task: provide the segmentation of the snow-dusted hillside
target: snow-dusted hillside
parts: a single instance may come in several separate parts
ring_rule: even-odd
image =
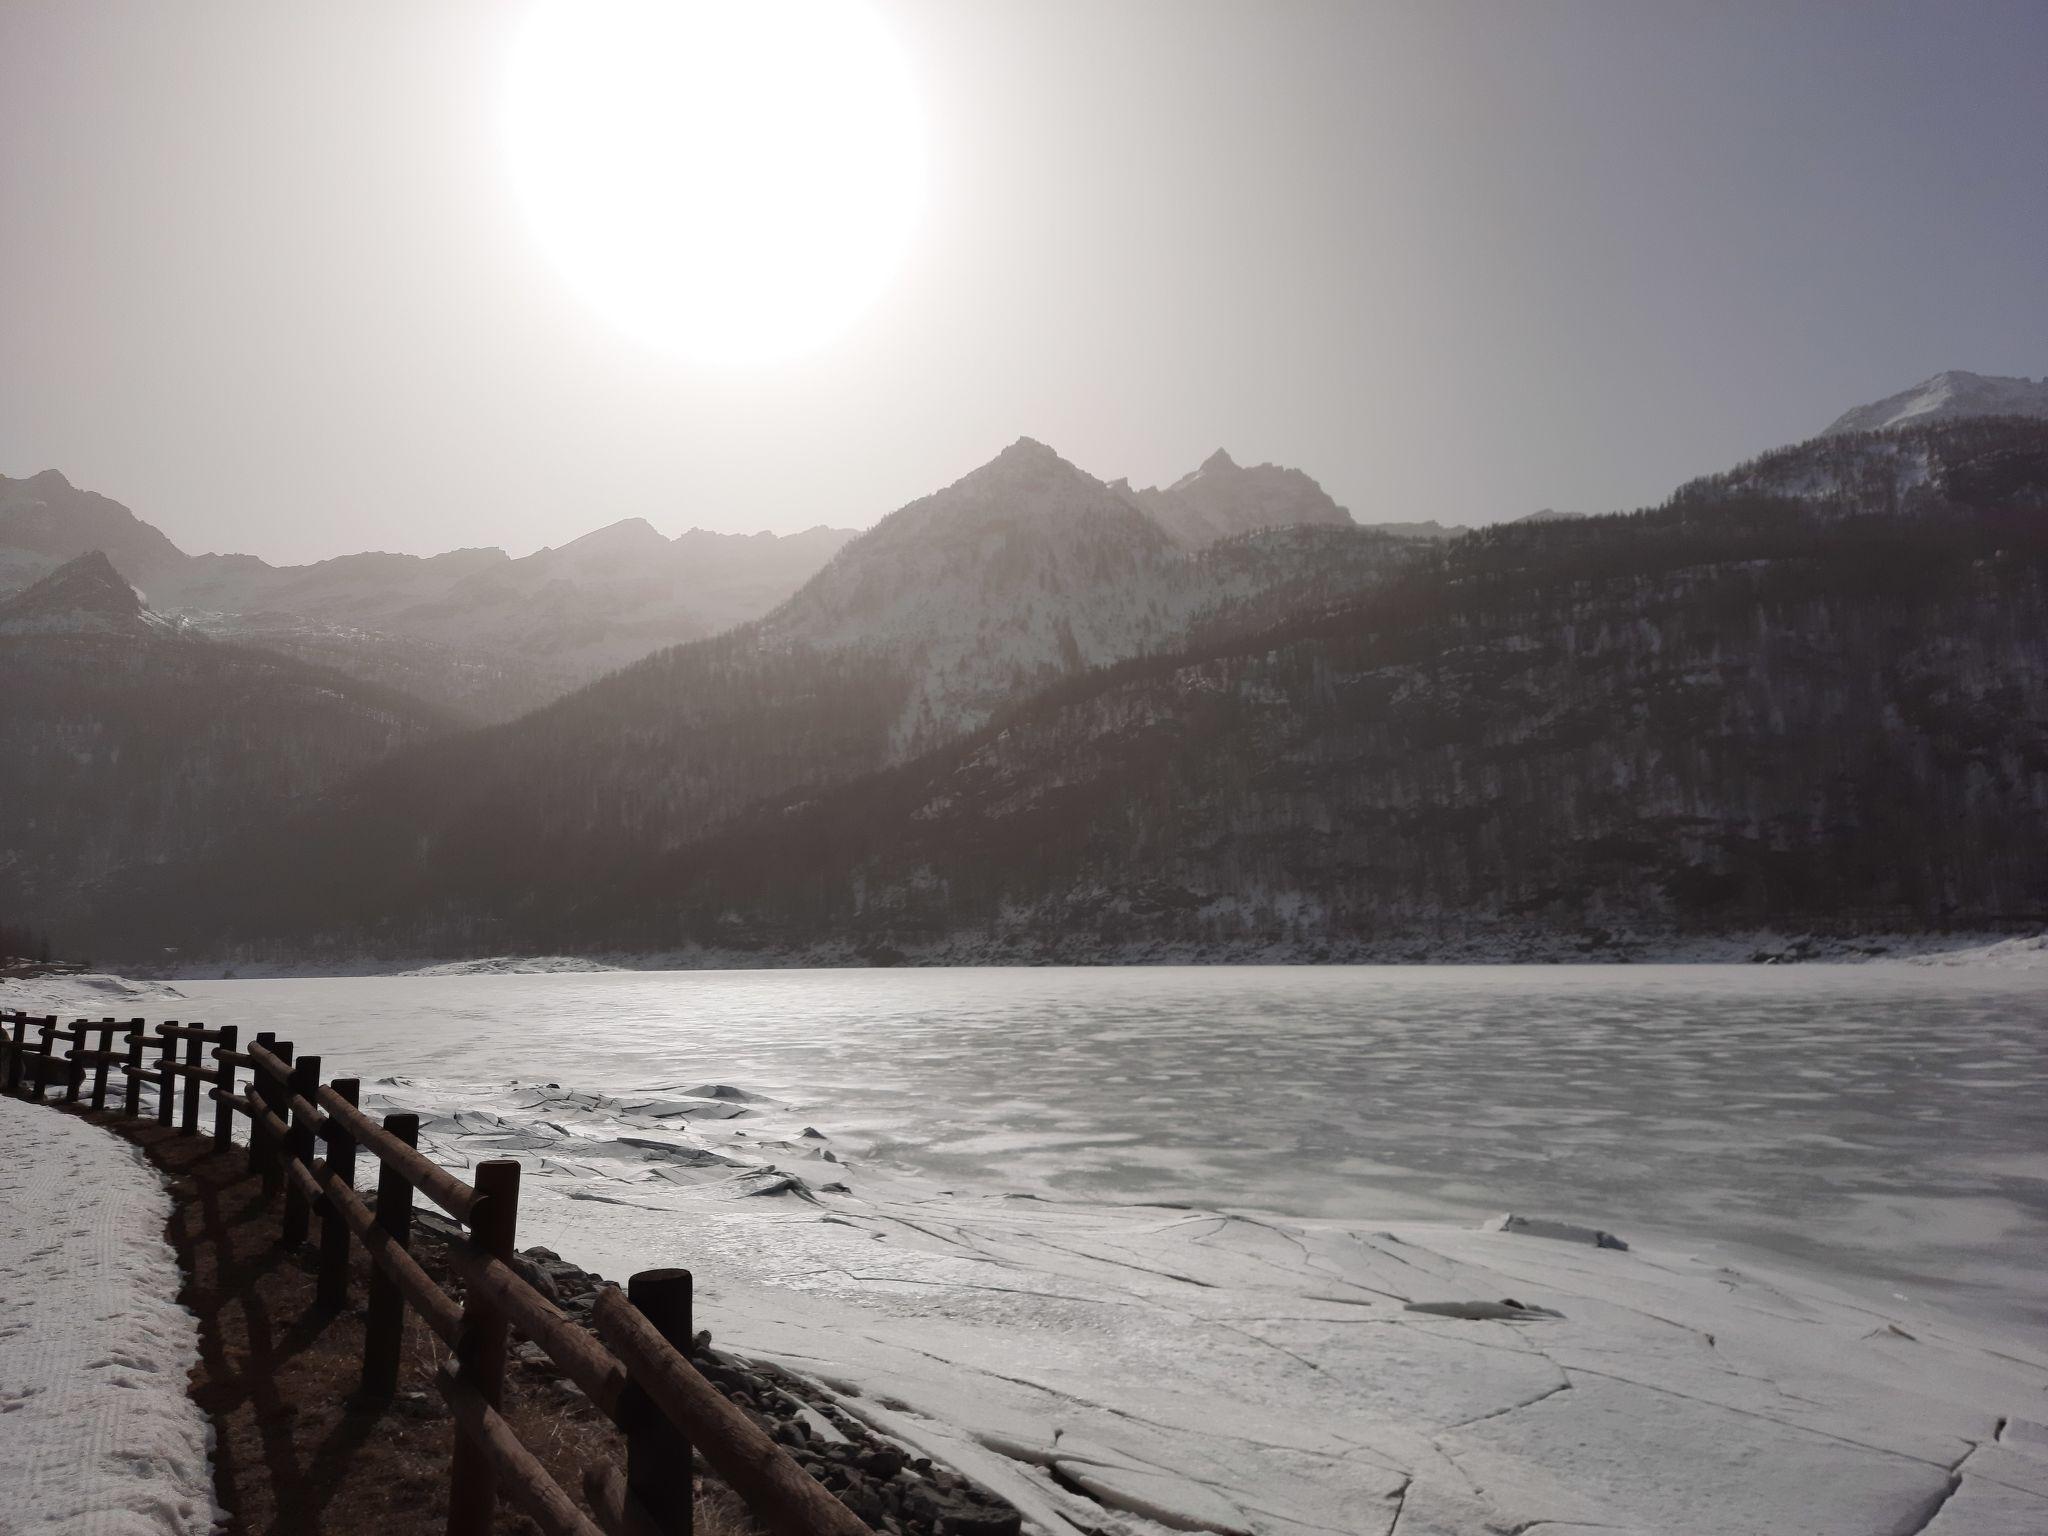
[[[1162,529],[1122,496],[1027,437],[953,485],[887,516],[761,626],[767,642],[885,655],[916,678],[896,735],[904,750],[941,741],[980,721],[1000,703],[1062,675],[1152,649],[1176,631],[1170,576],[1182,558]]]
[[[909,698],[892,736],[899,756],[937,745],[983,723],[999,708],[1065,675],[1173,647],[1210,628],[1278,621],[1336,592],[1353,593],[1413,556],[1409,545],[1358,528],[1298,470],[1239,470],[1221,453],[1177,485],[1166,507],[1209,508],[1207,526],[1236,537],[1172,535],[1161,522],[1157,492],[1132,493],[1086,474],[1043,444],[1024,437],[962,480],[887,517],[760,626],[766,642],[884,656],[911,679]],[[1314,493],[1306,505],[1274,496],[1274,484]],[[1234,523],[1263,531],[1243,535]]]
[[[1675,492],[1675,504],[1702,506],[1751,498],[1771,498],[1803,502],[1811,512],[1826,516],[1935,515],[1960,509],[2042,505],[2048,501],[2048,421],[1968,418],[1914,423],[1886,431],[1829,435],[1773,451],[1723,473],[1692,481]]]
[[[2019,416],[2048,417],[2048,376],[2037,382],[2024,377],[1985,376],[1958,369],[1941,372],[1908,390],[1847,411],[1825,430],[1824,436],[1883,430],[1974,416]]]

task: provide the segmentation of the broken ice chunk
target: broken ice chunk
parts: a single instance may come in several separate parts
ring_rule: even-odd
[[[1508,1297],[1499,1302],[1475,1301],[1446,1301],[1410,1302],[1405,1305],[1405,1311],[1469,1320],[1525,1320],[1541,1318],[1562,1319],[1563,1313],[1548,1308],[1526,1305]]]
[[[1605,1231],[1544,1218],[1529,1218],[1507,1213],[1484,1224],[1483,1230],[1505,1232],[1583,1244],[1600,1248],[1627,1251],[1629,1246],[1623,1239]]]

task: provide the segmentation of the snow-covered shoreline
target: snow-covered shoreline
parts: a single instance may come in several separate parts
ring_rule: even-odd
[[[86,1121],[23,1101],[0,1096],[0,1530],[67,1536],[204,1536],[224,1518],[216,1502],[211,1468],[212,1426],[186,1393],[186,1375],[198,1360],[197,1320],[175,1300],[183,1284],[176,1258],[161,1237],[171,1206],[159,1178],[134,1149]]]
[[[2048,1351],[1924,1306],[1665,1237],[1622,1243],[1540,1223],[1355,1222],[1278,1218],[1263,1212],[1030,1196],[945,1183],[864,1154],[806,1111],[742,1087],[700,1082],[630,1099],[539,1081],[492,1088],[386,1080],[366,1102],[438,1106],[423,1118],[422,1141],[444,1163],[516,1154],[529,1164],[521,1230],[578,1262],[612,1275],[679,1262],[696,1272],[700,1319],[726,1348],[779,1363],[821,1382],[874,1428],[987,1484],[1050,1534],[1069,1529],[1244,1532],[1259,1536],[1479,1536],[1540,1523],[1563,1530],[1741,1536],[1922,1531],[1939,1536],[2018,1536],[2048,1528]]]
[[[1789,934],[1763,930],[1713,936],[1603,935],[1597,939],[1545,933],[1483,935],[1453,938],[1412,937],[1340,943],[1303,940],[1246,941],[1217,945],[1109,942],[1083,935],[1036,948],[974,936],[897,949],[828,942],[778,948],[694,947],[658,952],[615,951],[573,955],[507,954],[486,957],[352,956],[338,959],[194,961],[131,968],[131,974],[168,980],[573,973],[609,971],[839,969],[885,966],[938,967],[1337,965],[1402,965],[1841,964],[1900,963],[2048,968],[2048,934],[1980,933]]]

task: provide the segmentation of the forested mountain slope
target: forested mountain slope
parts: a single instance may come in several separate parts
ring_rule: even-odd
[[[1421,952],[1447,938],[1544,935],[1596,947],[1612,935],[1723,932],[1768,925],[1867,930],[2048,920],[2048,468],[2048,424],[1931,428],[1942,492],[1884,512],[1699,487],[1654,513],[1493,527],[1451,542],[1413,545],[1372,583],[1249,632],[1226,626],[1192,649],[1070,674],[965,740],[889,767],[909,675],[869,651],[751,648],[744,636],[677,650],[546,711],[545,750],[530,734],[435,746],[359,780],[343,813],[180,880],[204,899],[102,912],[127,943],[178,922],[188,948],[429,954],[559,947],[1094,958],[1146,952]],[[861,761],[877,770],[833,785],[830,768]]]
[[[662,652],[513,723],[413,751],[347,785],[283,841],[265,839],[230,876],[192,876],[248,889],[324,929],[329,899],[381,913],[399,930],[428,910],[478,944],[537,899],[532,888],[571,876],[601,880],[648,851],[682,848],[763,798],[822,790],[967,735],[997,711],[1090,667],[1272,622],[1356,596],[1422,558],[1427,546],[1356,528],[1280,528],[1186,552],[1120,493],[1027,439],[949,488],[901,509],[847,549],[790,601],[760,623]]]
[[[1303,954],[1548,934],[1568,942],[1778,928],[1876,931],[2048,921],[2048,530],[2039,518],[1990,510],[1959,518],[1823,520],[1785,504],[1761,501],[1473,536],[1446,561],[1342,612],[1207,653],[1131,664],[1054,690],[972,743],[816,803],[764,814],[561,912],[560,938],[660,950],[689,944],[790,949],[821,942],[956,955],[1106,957],[1128,944],[1228,951],[1277,943]]]
[[[134,879],[144,868],[199,854],[233,834],[246,834],[286,808],[451,723],[440,712],[403,695],[268,653],[209,641],[148,610],[105,556],[94,552],[71,561],[34,586],[0,603],[0,872],[10,909],[42,914],[65,909],[84,886]]]

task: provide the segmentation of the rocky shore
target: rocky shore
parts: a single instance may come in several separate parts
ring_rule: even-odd
[[[961,1475],[884,1438],[840,1404],[840,1395],[776,1367],[715,1349],[709,1331],[699,1331],[691,1354],[696,1368],[846,1506],[883,1536],[1019,1536],[1023,1517],[1009,1504]],[[519,1267],[531,1283],[586,1328],[604,1278],[569,1261],[551,1249],[537,1246],[519,1251]],[[566,1397],[581,1396],[538,1345],[519,1339],[512,1350],[513,1365],[533,1384],[555,1383]],[[462,1241],[461,1228],[432,1212],[420,1212],[415,1219],[422,1227],[447,1240]],[[443,1284],[460,1288],[453,1276],[443,1276]]]

